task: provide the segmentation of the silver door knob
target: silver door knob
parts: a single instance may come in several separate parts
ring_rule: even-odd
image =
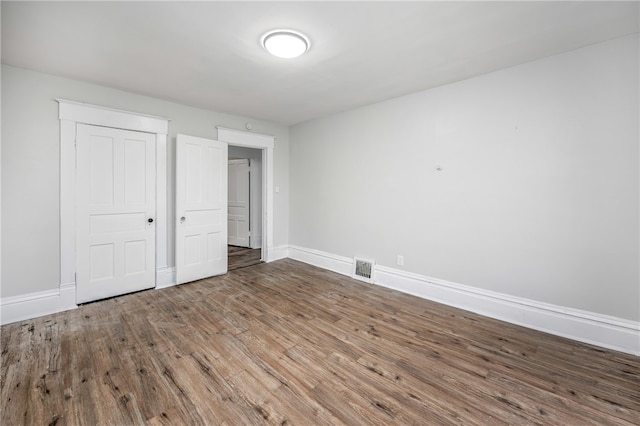
[[[184,222],[186,219],[183,215],[180,219],[180,222]]]

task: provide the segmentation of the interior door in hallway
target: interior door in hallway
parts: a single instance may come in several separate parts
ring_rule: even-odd
[[[250,232],[250,159],[235,159],[228,162],[228,244],[241,247],[250,247],[250,242],[249,238]]]
[[[78,124],[76,143],[77,172],[76,205],[76,287],[77,304],[155,287],[155,136],[151,134],[96,126]]]
[[[227,269],[227,176],[228,146],[223,142],[178,134],[176,145],[176,282],[179,284],[226,273]]]

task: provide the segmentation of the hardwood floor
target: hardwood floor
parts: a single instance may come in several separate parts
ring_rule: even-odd
[[[1,421],[3,425],[191,424],[364,425],[368,424],[481,425],[518,424],[571,425],[637,425],[640,418],[640,359],[515,326],[361,282],[288,259],[239,269],[220,277],[160,290],[151,290],[82,306],[76,310],[2,326]]]
[[[261,249],[253,249],[241,247],[233,246],[228,246],[228,270],[230,271],[241,268],[255,265],[261,263]]]

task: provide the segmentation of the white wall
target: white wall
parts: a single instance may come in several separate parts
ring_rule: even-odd
[[[215,139],[217,135],[216,125],[243,130],[247,121],[251,121],[255,132],[276,136],[274,155],[274,185],[280,186],[280,193],[274,197],[274,246],[286,245],[288,241],[288,187],[289,161],[288,128],[277,124],[193,108],[174,103],[112,89],[87,83],[2,65],[1,85],[2,95],[2,284],[1,298],[56,289],[60,286],[59,165],[59,124],[56,97],[169,118],[168,153],[168,205],[169,265],[174,266],[173,239],[174,207],[174,169],[175,137],[177,133]]]
[[[251,159],[250,176],[250,230],[251,234],[250,239],[250,244],[251,248],[260,248],[262,239],[262,150],[250,148],[234,146],[229,146],[228,154],[229,159]]]
[[[448,281],[533,300],[636,321],[640,319],[639,238],[639,44],[637,34],[437,88],[293,126],[290,130],[291,182],[290,244],[346,257],[360,256],[375,259],[378,264]],[[404,255],[404,267],[396,266],[396,255]]]

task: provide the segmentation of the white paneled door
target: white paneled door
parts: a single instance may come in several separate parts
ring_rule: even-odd
[[[226,273],[227,269],[227,160],[228,146],[223,142],[178,134],[176,144],[176,282],[179,284]]]
[[[228,160],[228,244],[233,246],[250,247],[249,235],[250,227],[250,164],[248,159]]]
[[[77,303],[87,302],[154,287],[155,283],[155,135],[146,133],[78,124],[76,143],[77,172],[76,263]]]

